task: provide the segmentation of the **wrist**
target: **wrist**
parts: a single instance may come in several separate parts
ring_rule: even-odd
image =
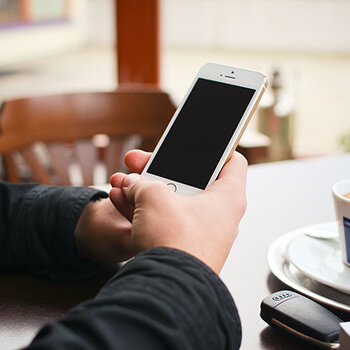
[[[131,223],[123,216],[118,212],[109,199],[104,199],[99,201],[89,203],[83,211],[76,227],[74,235],[76,247],[77,256],[82,259],[86,259],[101,264],[114,264],[129,259],[134,255],[134,251],[131,240]]]
[[[88,233],[91,228],[90,222],[91,218],[94,214],[95,208],[98,202],[92,201],[87,204],[84,209],[77,223],[74,233],[74,239],[76,250],[77,257],[80,259],[89,260],[93,261],[94,260],[91,254],[88,238]]]

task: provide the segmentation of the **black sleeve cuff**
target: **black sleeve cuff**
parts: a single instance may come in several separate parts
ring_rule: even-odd
[[[68,280],[88,277],[96,272],[99,268],[97,264],[79,259],[76,254],[74,238],[74,231],[79,218],[86,205],[92,200],[108,197],[106,193],[91,188],[75,187],[60,187],[37,185],[25,194],[19,206],[16,224],[13,237],[15,266],[22,270],[54,279]]]

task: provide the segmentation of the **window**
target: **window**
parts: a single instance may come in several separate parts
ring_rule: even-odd
[[[43,0],[0,0],[0,29],[6,27],[6,28],[19,26],[46,23],[53,21],[55,22],[68,19],[70,16],[70,5],[71,0],[49,0],[51,1]]]

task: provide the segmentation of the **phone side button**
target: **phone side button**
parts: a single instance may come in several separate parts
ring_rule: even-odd
[[[172,183],[168,183],[167,186],[175,192],[177,191],[177,186],[176,185]]]

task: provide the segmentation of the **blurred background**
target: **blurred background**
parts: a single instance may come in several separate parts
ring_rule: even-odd
[[[267,160],[276,160],[333,154],[350,150],[350,94],[349,90],[350,74],[350,0],[159,0],[159,35],[160,39],[159,70],[160,88],[169,93],[176,104],[180,102],[200,66],[207,62],[214,62],[263,71],[268,77],[270,86],[249,128],[255,141],[263,144],[267,140],[258,136],[267,135],[270,148]],[[112,91],[118,87],[116,20],[116,0],[0,0],[0,101],[24,97],[63,93],[94,91]]]

